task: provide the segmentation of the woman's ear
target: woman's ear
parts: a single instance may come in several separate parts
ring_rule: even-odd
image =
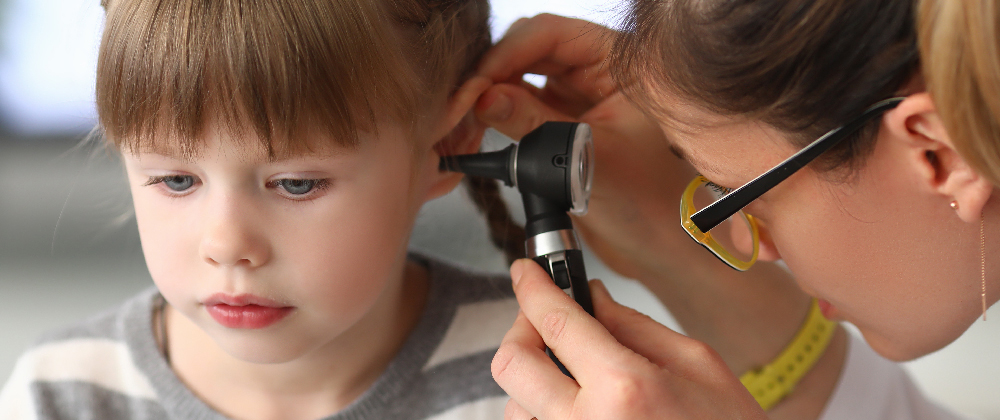
[[[903,147],[904,163],[914,169],[919,176],[918,182],[928,191],[940,197],[942,206],[948,206],[954,201],[957,214],[964,222],[975,223],[980,221],[982,211],[994,188],[992,184],[973,169],[956,149],[929,94],[924,91],[909,96],[893,110],[885,115],[884,126],[890,139],[899,142]]]
[[[439,124],[433,132],[435,142],[432,146],[431,153],[427,153],[429,170],[433,172],[430,186],[425,200],[429,200],[446,194],[455,188],[462,178],[463,174],[448,172],[442,172],[438,170],[438,162],[442,156],[477,153],[486,129],[485,125],[477,120],[472,109],[480,94],[492,85],[491,81],[483,77],[476,77],[468,81],[449,99],[444,115]]]

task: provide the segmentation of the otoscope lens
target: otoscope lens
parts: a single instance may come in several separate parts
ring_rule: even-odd
[[[584,215],[587,211],[593,176],[593,166],[594,154],[590,127],[586,124],[579,123],[574,136],[572,150],[572,159],[570,169],[570,186],[573,206],[571,212],[577,215]]]

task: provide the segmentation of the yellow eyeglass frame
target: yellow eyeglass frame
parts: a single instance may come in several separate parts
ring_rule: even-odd
[[[705,177],[698,175],[686,188],[682,196],[680,204],[680,219],[682,227],[692,239],[707,249],[724,263],[739,271],[746,271],[757,261],[759,250],[759,233],[757,223],[754,217],[741,211],[736,213],[747,221],[752,234],[753,251],[749,261],[744,261],[730,253],[712,236],[711,232],[702,232],[690,218],[699,210],[693,204],[695,191],[709,182]]]

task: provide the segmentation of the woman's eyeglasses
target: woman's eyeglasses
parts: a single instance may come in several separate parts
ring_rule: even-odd
[[[750,268],[758,258],[759,236],[756,221],[752,216],[744,213],[742,209],[771,189],[880,115],[896,106],[906,98],[897,97],[884,100],[873,105],[853,120],[828,132],[795,154],[757,178],[732,191],[719,187],[699,175],[689,184],[682,196],[680,205],[681,225],[691,238],[703,246],[728,265],[737,270],[744,271]]]

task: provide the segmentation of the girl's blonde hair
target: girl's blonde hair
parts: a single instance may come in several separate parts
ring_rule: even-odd
[[[207,123],[214,121],[236,138],[257,140],[271,155],[311,150],[310,135],[320,131],[339,145],[356,146],[359,132],[375,132],[379,123],[388,119],[414,129],[444,107],[447,100],[474,69],[481,55],[491,46],[488,0],[101,0],[107,16],[98,62],[96,93],[99,121],[106,138],[120,151],[167,151],[189,156],[199,151]],[[510,223],[510,217],[494,181],[475,180],[465,183],[478,207],[487,217],[493,241],[512,258],[523,255],[523,231]]]
[[[923,61],[922,69],[930,92],[947,131],[952,138],[956,148],[969,164],[994,184],[1000,186],[1000,5],[994,0],[922,0],[919,9],[918,29],[920,50]]]

